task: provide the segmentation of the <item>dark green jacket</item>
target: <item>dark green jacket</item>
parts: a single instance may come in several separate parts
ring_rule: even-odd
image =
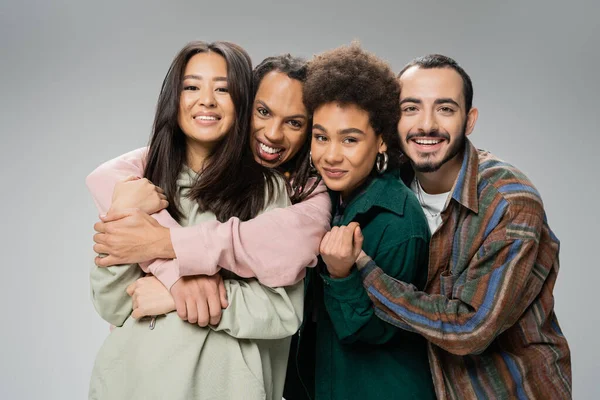
[[[308,271],[304,323],[298,335],[293,339],[284,396],[287,400],[304,399],[378,399],[435,399],[425,340],[419,335],[402,330],[378,318],[374,313],[372,303],[363,287],[359,272],[355,268],[345,279],[333,279],[328,276],[325,265],[321,262],[317,267]],[[352,199],[344,210],[338,225],[347,225],[353,221],[359,222],[364,236],[363,250],[389,275],[422,289],[425,285],[427,277],[429,231],[426,219],[414,194],[398,179],[397,174],[389,173],[375,178]],[[333,216],[338,212],[339,200],[338,194],[332,194]]]

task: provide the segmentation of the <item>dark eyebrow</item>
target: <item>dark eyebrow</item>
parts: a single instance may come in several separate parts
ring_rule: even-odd
[[[313,129],[317,129],[321,130],[325,132],[327,132],[327,131],[322,125],[318,124],[314,124],[313,127]]]
[[[357,128],[347,128],[340,131],[338,133],[344,135],[354,133],[362,134],[366,134],[361,130]],[[312,129],[318,129],[327,132],[327,131],[322,125],[318,124],[314,124]]]
[[[434,104],[444,104],[449,103],[455,105],[455,106],[460,108],[460,105],[454,100],[450,98],[439,98],[434,101]],[[409,103],[422,104],[422,100],[415,98],[409,97],[400,101],[400,105],[404,104],[405,103]]]
[[[342,130],[338,133],[343,134],[347,134],[356,133],[364,135],[366,134],[361,130],[357,128],[347,128]]]
[[[434,101],[434,104],[442,104],[449,103],[455,105],[455,106],[460,108],[460,105],[454,100],[450,98],[439,98]]]
[[[422,102],[421,100],[413,97],[408,97],[400,101],[400,105],[410,102],[411,103],[421,104]]]
[[[307,119],[307,116],[303,114],[297,114],[295,115],[288,116],[285,118],[292,119]]]
[[[267,104],[260,100],[257,100],[257,104],[258,103],[263,107],[270,113],[272,113],[271,110]]]
[[[203,80],[202,76],[198,75],[185,75],[183,78],[183,80],[188,79],[192,79]],[[213,78],[213,81],[227,81],[227,78],[225,77],[217,77]]]

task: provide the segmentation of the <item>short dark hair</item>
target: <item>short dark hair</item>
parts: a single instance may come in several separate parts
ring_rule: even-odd
[[[253,71],[254,95],[256,95],[256,93],[264,76],[273,71],[281,72],[286,75],[291,79],[297,80],[303,83],[306,81],[307,71],[307,64],[305,60],[299,57],[292,56],[290,53],[268,57],[255,67]]]
[[[342,46],[318,55],[309,62],[308,75],[304,88],[304,100],[308,110],[311,114],[319,107],[324,104],[335,102],[345,105],[353,104],[366,111],[369,115],[369,122],[377,135],[382,135],[388,149],[390,167],[396,167],[401,152],[397,130],[400,109],[399,100],[400,88],[398,80],[387,62],[362,49],[359,43],[354,42],[347,46]]]
[[[309,112],[306,130],[307,128],[307,137],[301,148],[293,158],[278,168],[283,174],[287,172],[291,179],[291,183],[288,186],[291,202],[295,204],[302,201],[313,192],[320,180],[320,177],[314,175],[310,166],[309,153],[310,155],[310,134],[312,123],[312,116]],[[307,77],[307,62],[303,58],[297,57],[288,53],[280,55],[268,57],[255,67],[253,73],[254,95],[255,96],[264,77],[271,72],[278,72],[284,74],[291,79],[296,80],[304,84]],[[312,186],[307,186],[308,180],[312,177],[316,178]]]
[[[252,74],[251,59],[245,50],[236,44],[228,42],[210,42],[196,41],[187,44],[175,57],[163,82],[157,105],[144,176],[164,190],[169,204],[167,210],[178,221],[183,217],[178,196],[177,179],[186,161],[186,143],[185,136],[178,123],[179,106],[185,69],[190,59],[197,54],[211,52],[218,54],[224,58],[227,64],[228,90],[235,108],[235,117],[233,125],[222,140],[215,148],[210,156],[210,161],[190,191],[190,198],[198,202],[201,211],[212,211],[220,222],[235,216],[243,220],[254,218],[265,206],[265,181],[272,197],[275,183],[273,172],[255,163],[249,148],[249,133],[252,98]]]
[[[461,77],[463,81],[463,93],[465,100],[465,105],[466,113],[468,113],[472,107],[473,93],[473,85],[470,77],[462,67],[452,58],[438,54],[430,54],[416,58],[410,62],[402,69],[398,75],[398,79],[410,68],[414,66],[424,69],[445,68],[449,68],[455,70]]]

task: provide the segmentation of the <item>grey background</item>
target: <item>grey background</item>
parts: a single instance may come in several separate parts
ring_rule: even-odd
[[[562,242],[561,269],[555,291],[557,313],[572,350],[575,399],[600,399],[598,328],[598,262],[597,164],[599,113],[599,6],[592,1],[516,1],[485,3],[474,1],[430,2],[371,1],[340,5],[303,1],[287,5],[263,1],[82,2],[2,1],[0,7],[0,160],[2,179],[0,244],[2,257],[0,344],[0,399],[83,399],[95,355],[109,328],[95,313],[89,300],[88,271],[92,263],[92,227],[97,214],[84,183],[85,176],[99,163],[131,149],[146,145],[160,85],[172,58],[185,43],[194,39],[235,41],[247,49],[256,63],[268,55],[289,52],[307,57],[358,38],[365,48],[388,60],[396,71],[415,56],[438,51],[456,58],[472,76],[480,118],[471,138],[478,147],[487,149],[521,168],[534,182],[544,197],[550,223]]]

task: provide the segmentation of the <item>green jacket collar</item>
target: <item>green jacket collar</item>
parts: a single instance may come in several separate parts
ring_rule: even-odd
[[[378,207],[401,216],[404,214],[404,206],[407,194],[409,189],[401,182],[397,171],[392,171],[382,175],[378,175],[371,180],[366,187],[360,190],[359,194],[352,198],[346,207],[341,224],[346,225],[356,218],[357,215],[367,213],[371,208]],[[334,213],[340,205],[340,197],[338,192],[330,192],[334,209]],[[398,190],[399,187],[404,190]]]

